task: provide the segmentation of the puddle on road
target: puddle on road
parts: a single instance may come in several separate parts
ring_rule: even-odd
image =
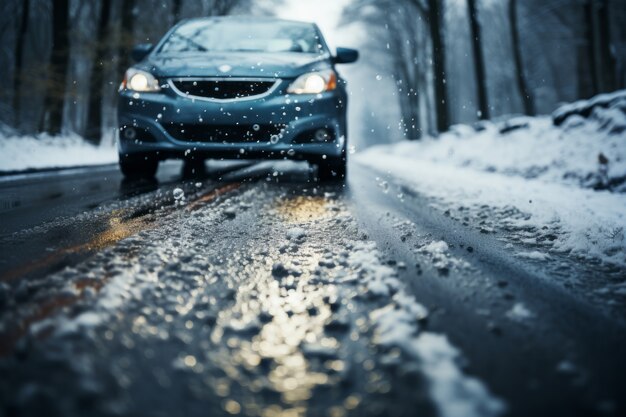
[[[228,382],[217,386],[216,394],[230,394],[234,383],[249,393],[244,396],[246,412],[253,415],[282,416],[305,416],[308,403],[317,387],[330,387],[341,382],[344,363],[339,357],[339,342],[325,333],[325,325],[333,314],[327,300],[337,296],[334,286],[317,286],[310,283],[310,274],[306,273],[300,277],[288,276],[278,278],[266,275],[257,276],[239,289],[235,305],[229,310],[223,311],[211,336],[213,343],[220,347],[216,355],[216,361],[229,378]],[[308,258],[308,263],[300,265],[305,271],[314,269],[320,257],[302,253],[300,258]],[[267,397],[278,396],[280,402],[269,405],[254,393],[263,391]]]
[[[277,203],[276,209],[281,216],[287,221],[291,223],[296,223],[310,221],[328,217],[329,213],[328,209],[329,207],[327,199],[321,196],[303,196],[299,195],[280,199]]]

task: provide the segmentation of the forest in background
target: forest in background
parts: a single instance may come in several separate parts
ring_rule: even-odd
[[[366,25],[369,35],[363,44],[369,53],[378,57],[368,59],[377,66],[379,73],[390,74],[396,86],[402,118],[403,136],[411,139],[447,130],[451,125],[515,114],[533,115],[550,113],[561,103],[587,98],[626,87],[626,2],[621,0],[354,0],[344,13],[343,20],[345,24],[358,21]]]
[[[626,82],[626,2],[619,0],[353,0],[343,13],[342,25],[362,23],[367,29],[360,42],[362,62],[393,79],[401,113],[402,136],[412,139],[446,130],[452,125],[514,114],[541,114],[550,112],[557,104],[623,88]],[[0,7],[0,90],[0,122],[22,134],[75,132],[95,144],[112,141],[115,122],[115,92],[124,72],[130,64],[130,49],[137,43],[154,42],[180,18],[238,13],[271,14],[282,2],[276,0],[5,0]],[[367,98],[375,103],[376,95]]]

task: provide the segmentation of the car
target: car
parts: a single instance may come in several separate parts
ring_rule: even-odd
[[[118,147],[120,168],[125,177],[154,177],[160,161],[171,158],[202,162],[206,159],[280,159],[303,160],[318,166],[318,179],[323,180],[342,180],[346,177],[347,157],[347,103],[346,81],[336,71],[336,65],[356,62],[360,54],[355,49],[339,48],[332,54],[317,24],[273,18],[245,17],[212,17],[185,20],[174,26],[156,45],[144,44],[135,46],[131,52],[136,64],[127,70],[119,90],[118,105]]]

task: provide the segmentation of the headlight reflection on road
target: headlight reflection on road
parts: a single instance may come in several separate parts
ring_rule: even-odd
[[[221,313],[211,338],[216,345],[224,346],[217,355],[219,365],[232,382],[250,391],[249,402],[241,405],[246,413],[265,416],[304,416],[307,412],[307,400],[311,398],[316,387],[333,384],[343,366],[341,360],[326,361],[324,352],[336,352],[340,347],[336,339],[325,335],[324,328],[332,313],[326,300],[336,295],[335,287],[310,284],[311,275],[305,272],[294,281],[290,277],[276,278],[268,274],[260,275],[250,267],[249,271],[254,278],[238,289],[235,306]],[[304,271],[313,270],[321,258],[319,254],[302,247],[297,258],[303,263],[293,268]],[[211,384],[217,394],[231,393],[234,387],[225,388],[223,380]],[[319,215],[320,200],[299,200]],[[263,392],[266,397],[262,404],[257,402],[260,398],[251,394]],[[307,346],[313,346],[316,353],[307,356]],[[274,395],[279,396],[276,401],[266,402]],[[267,262],[259,257],[258,262]],[[212,360],[217,359],[210,353]]]
[[[318,196],[296,196],[291,198],[287,198],[280,200],[277,206],[277,210],[280,215],[288,221],[294,223],[311,221],[329,216],[328,205],[328,201],[324,197]]]

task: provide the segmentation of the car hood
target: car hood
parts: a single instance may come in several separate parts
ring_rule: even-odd
[[[157,54],[151,56],[137,67],[147,70],[160,78],[183,77],[265,77],[294,78],[306,72],[331,67],[329,55],[317,55],[297,53],[247,53],[231,52],[224,53],[180,54],[173,55]]]

